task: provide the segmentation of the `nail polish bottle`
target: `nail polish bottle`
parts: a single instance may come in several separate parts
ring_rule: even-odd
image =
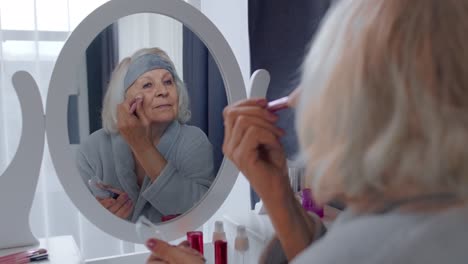
[[[188,232],[187,233],[187,240],[189,243],[191,248],[192,248],[198,251],[202,255],[204,255],[203,233],[200,231],[190,231]]]
[[[305,210],[309,212],[312,212],[316,214],[321,218],[325,217],[324,216],[324,208],[320,206],[319,206],[314,202],[311,190],[310,188],[306,188],[302,190],[302,205]]]
[[[237,263],[242,264],[246,263],[246,255],[249,248],[249,242],[245,226],[241,225],[240,224],[237,228],[237,234],[235,240],[235,244],[234,248],[235,250],[234,259],[233,263]]]
[[[216,241],[221,240],[227,241],[226,236],[224,231],[223,222],[221,221],[216,221],[215,224],[215,229],[213,233],[212,239],[213,245]]]
[[[214,242],[215,254],[215,264],[227,264],[228,262],[227,246],[227,242],[224,240],[218,240]]]

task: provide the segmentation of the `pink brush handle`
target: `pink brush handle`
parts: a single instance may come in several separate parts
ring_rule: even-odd
[[[269,111],[274,112],[284,109],[288,108],[289,107],[288,102],[288,96],[275,100],[268,103],[267,108]]]

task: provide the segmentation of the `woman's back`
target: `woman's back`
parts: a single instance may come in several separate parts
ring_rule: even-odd
[[[390,263],[422,263],[426,264],[453,263],[468,263],[468,206],[464,206],[437,213],[406,213],[392,212],[380,215],[364,215],[355,217],[350,211],[346,211],[338,218],[324,238],[314,243],[295,259],[293,263],[297,264],[304,263],[354,263],[365,264],[377,263],[381,264]]]

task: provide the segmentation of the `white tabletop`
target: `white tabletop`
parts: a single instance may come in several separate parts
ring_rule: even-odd
[[[46,261],[37,262],[43,264],[43,263],[52,264],[80,264],[84,263],[81,257],[80,252],[72,236],[57,236],[41,239],[39,239],[40,245],[33,246],[27,247],[15,248],[0,250],[0,256],[2,256],[10,254],[27,250],[42,248],[47,249],[50,258]]]

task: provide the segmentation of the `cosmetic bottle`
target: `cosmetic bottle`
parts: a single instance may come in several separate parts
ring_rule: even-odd
[[[247,263],[246,258],[247,252],[249,248],[249,242],[245,227],[246,226],[240,225],[237,228],[237,233],[236,235],[234,248],[235,250],[234,256],[233,263],[240,264],[242,264]]]
[[[198,251],[202,255],[204,255],[203,233],[200,231],[190,231],[188,232],[187,233],[187,240],[189,243],[191,248],[192,248]]]
[[[314,202],[311,190],[312,189],[306,188],[302,190],[302,206],[306,211],[315,213],[317,215],[321,218],[325,217],[324,216],[324,208],[320,206],[319,206]]]
[[[226,236],[224,231],[223,222],[221,221],[216,221],[215,224],[215,229],[212,236],[212,239],[213,245],[216,241],[221,240],[227,241]]]
[[[181,215],[182,214],[174,214],[170,215],[165,215],[161,217],[161,222],[165,222],[173,219]]]
[[[227,264],[228,262],[227,246],[227,242],[224,240],[218,240],[214,242],[215,254],[215,260],[214,264]]]

